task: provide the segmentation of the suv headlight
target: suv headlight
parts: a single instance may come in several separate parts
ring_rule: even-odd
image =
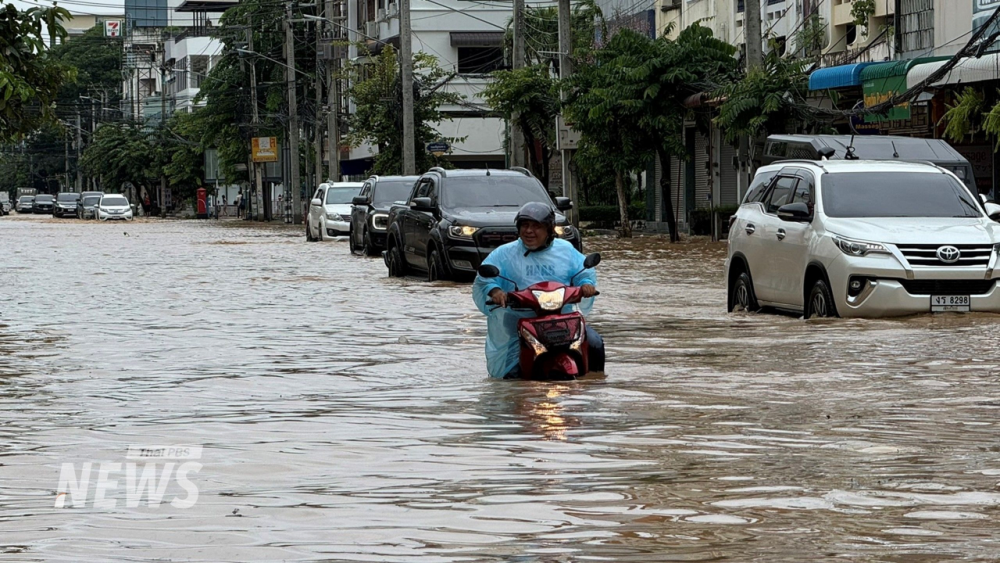
[[[386,230],[388,226],[388,215],[383,213],[378,213],[372,215],[371,219],[372,227],[377,230]]]
[[[849,239],[837,236],[833,239],[838,248],[844,253],[851,256],[865,256],[869,254],[892,254],[884,244]]]
[[[471,239],[475,232],[479,230],[477,227],[465,226],[450,226],[449,229],[449,235],[454,238]]]
[[[343,221],[343,219],[340,214],[329,212],[326,215],[327,219],[332,221],[336,221],[338,222]]]

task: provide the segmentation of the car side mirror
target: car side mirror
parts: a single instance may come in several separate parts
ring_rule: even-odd
[[[785,204],[779,208],[777,212],[778,218],[784,221],[791,222],[811,222],[812,218],[812,214],[807,204],[800,202]]]
[[[601,257],[600,253],[592,253],[586,257],[583,265],[585,269],[590,269],[595,267],[601,263]]]
[[[500,271],[496,266],[487,264],[483,264],[477,270],[480,277],[486,278],[494,278],[500,276]]]
[[[557,210],[561,211],[565,211],[569,210],[573,208],[573,203],[570,198],[564,197],[556,197],[555,202]]]
[[[322,202],[319,198],[315,198],[311,200],[310,205],[313,206],[322,206]]]
[[[354,196],[352,200],[352,204],[358,206],[364,206],[368,204],[368,200],[366,196],[362,196]]]
[[[984,204],[988,216],[995,221],[1000,221],[1000,204],[989,202]]]
[[[413,210],[418,211],[428,212],[432,212],[436,211],[431,198],[425,197],[419,197],[413,199],[410,205]]]

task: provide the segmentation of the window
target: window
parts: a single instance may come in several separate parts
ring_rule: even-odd
[[[775,214],[780,207],[790,202],[798,179],[793,177],[779,177],[773,188],[770,192],[766,205],[766,212],[770,214]]]
[[[893,217],[982,217],[981,207],[972,194],[961,184],[949,175],[937,173],[901,172],[850,172],[824,175],[822,199],[825,214],[830,217],[846,218]]]
[[[313,197],[313,199],[320,199],[322,202],[324,198],[323,188],[318,188]]]
[[[432,180],[428,180],[428,190],[427,197],[429,197],[436,206],[438,199],[438,194],[437,183]]]
[[[804,178],[800,178],[798,183],[795,188],[791,202],[794,203],[804,203],[811,208],[812,202],[812,182]]]
[[[416,198],[424,197],[428,197],[430,186],[430,180],[423,180],[418,183],[415,193],[413,197]]]
[[[760,202],[763,195],[777,173],[774,172],[760,174],[753,180],[745,197],[744,203],[751,203]]]
[[[461,74],[486,74],[504,68],[504,61],[502,49],[497,47],[457,47],[458,53],[457,72]]]

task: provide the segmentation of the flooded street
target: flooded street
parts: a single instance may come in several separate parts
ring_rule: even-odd
[[[1000,435],[1000,317],[953,314],[884,321],[800,319],[773,315],[728,315],[722,276],[725,246],[705,244],[668,245],[660,239],[587,238],[586,249],[603,253],[592,323],[608,342],[606,378],[557,384],[488,380],[483,351],[485,320],[472,303],[470,285],[390,279],[381,260],[348,255],[346,241],[306,244],[302,230],[189,221],[159,221],[107,224],[10,215],[0,220],[0,561],[622,561],[804,561],[829,559],[870,562],[992,561],[1000,557]],[[183,480],[166,479],[162,504],[127,503],[125,466],[129,447],[202,446],[197,468]],[[80,471],[93,463],[86,503],[55,508],[65,463]],[[100,464],[122,464],[108,488],[94,490]]]

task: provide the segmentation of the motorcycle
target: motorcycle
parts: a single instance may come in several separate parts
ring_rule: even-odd
[[[573,380],[588,374],[588,348],[585,319],[579,311],[562,314],[563,306],[579,303],[583,299],[582,288],[551,281],[536,283],[524,289],[518,289],[517,284],[508,278],[501,276],[498,267],[491,265],[483,265],[478,268],[479,275],[484,278],[501,278],[514,284],[516,290],[507,293],[507,306],[514,310],[532,311],[537,316],[519,319],[517,327],[520,344],[519,366],[522,378],[538,380]],[[601,261],[601,254],[595,253],[587,256],[584,262],[584,268],[572,276],[570,283],[583,271],[596,267]],[[486,305],[496,305],[491,300]]]

